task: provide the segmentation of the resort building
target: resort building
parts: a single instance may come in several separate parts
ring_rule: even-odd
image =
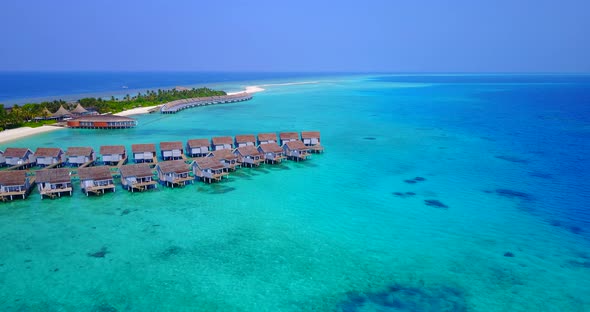
[[[41,147],[36,149],[34,156],[37,166],[45,167],[46,166],[56,165],[66,162],[66,157],[64,151],[60,148],[45,148]]]
[[[309,151],[309,147],[305,146],[302,141],[296,140],[295,141],[291,141],[287,142],[283,145],[283,150],[284,150],[287,157],[297,161],[304,160],[308,158],[310,156]]]
[[[72,115],[72,113],[67,110],[61,105],[59,109],[54,113],[51,115],[52,119],[56,119],[60,120],[71,117]]]
[[[134,192],[134,190],[144,191],[153,188],[157,188],[157,182],[153,178],[153,174],[152,170],[148,164],[143,163],[141,164],[137,164],[125,165],[120,167],[121,181],[123,187],[129,191]]]
[[[234,150],[234,154],[238,157],[238,160],[242,165],[251,167],[260,165],[260,163],[264,161],[263,156],[256,147],[252,145],[244,146],[238,148]]]
[[[87,115],[68,121],[67,126],[71,128],[78,128],[101,129],[112,129],[131,128],[137,126],[137,121],[131,118],[123,116],[107,115]]]
[[[105,192],[105,190],[111,190],[115,193],[115,186],[113,178],[111,173],[109,167],[101,166],[96,167],[92,167],[80,168],[78,171],[80,181],[81,189],[85,192],[87,196],[91,193],[98,195]]]
[[[89,113],[84,107],[83,108],[79,102],[76,107],[70,112],[73,114],[77,116],[85,115]]]
[[[35,172],[36,181],[41,198],[42,200],[45,196],[52,198],[61,197],[61,194],[66,194],[72,195],[72,185],[70,177],[70,171],[66,168],[56,168],[54,169],[48,169],[40,170]]]
[[[259,145],[271,143],[278,143],[277,136],[275,133],[261,133],[263,134],[258,134],[258,143]]]
[[[176,142],[161,142],[160,145],[161,156],[163,160],[177,160],[182,159],[183,153],[183,146],[182,142],[178,141],[174,141]]]
[[[95,154],[94,150],[90,147],[69,147],[66,152],[67,163],[72,166],[77,166],[88,165],[95,161]]]
[[[301,133],[301,137],[304,144],[304,145],[309,147],[312,152],[319,153],[323,152],[324,148],[320,143],[320,132],[318,131],[304,131],[302,132]]]
[[[213,149],[211,150],[215,151],[225,149],[232,149],[233,140],[231,136],[227,136],[223,137],[213,137],[212,140]]]
[[[30,149],[26,148],[6,148],[4,153],[5,163],[10,166],[23,165],[21,166],[27,167],[34,164],[34,154]]]
[[[188,165],[182,160],[174,160],[168,161],[161,162],[156,165],[156,169],[158,173],[158,178],[160,182],[168,186],[174,187],[176,185],[183,186],[194,180],[194,177],[189,175],[190,169]]]
[[[8,200],[12,200],[19,197],[25,199],[29,192],[34,181],[31,182],[27,176],[25,171],[0,171],[0,200],[4,201]]]
[[[1,151],[0,149],[0,166],[4,165],[6,162],[4,155],[4,151]]]
[[[276,143],[272,143],[262,144],[258,146],[258,151],[262,153],[263,156],[262,156],[265,161],[269,163],[279,163],[285,158],[283,149]]]
[[[234,155],[230,149],[223,149],[221,150],[217,150],[209,153],[207,157],[211,157],[215,159],[224,165],[227,171],[231,170],[234,171],[238,166],[239,168],[238,157]]]
[[[206,157],[202,157],[195,160],[191,165],[195,176],[203,181],[210,183],[214,181],[220,181],[224,176],[228,177],[228,173],[224,171],[226,166],[214,158]]]
[[[236,135],[235,138],[235,145],[236,147],[249,146],[255,146],[256,144],[256,139],[254,135]]]
[[[188,140],[187,144],[186,149],[187,154],[192,157],[201,157],[205,156],[209,153],[209,149],[210,143],[208,139],[190,139],[192,140]]]
[[[283,132],[279,134],[279,135],[281,143],[280,144],[281,146],[288,142],[295,141],[299,141],[299,134],[296,132]]]
[[[157,162],[156,159],[156,149],[155,144],[149,143],[147,144],[133,144],[132,147],[132,152],[134,160],[137,163],[150,162]]]
[[[126,150],[123,145],[114,145],[112,146],[100,146],[99,152],[102,158],[103,163],[109,165],[117,165],[121,161],[127,159]]]

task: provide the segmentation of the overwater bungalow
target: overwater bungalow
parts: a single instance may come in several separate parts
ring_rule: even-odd
[[[235,138],[235,145],[237,148],[245,146],[255,146],[256,144],[256,139],[254,135],[249,135],[251,134],[247,135],[236,135]]]
[[[231,136],[226,136],[224,137],[213,137],[212,140],[212,150],[215,151],[225,149],[232,149],[233,140]]]
[[[4,201],[8,200],[12,200],[15,198],[20,198],[25,199],[29,192],[34,181],[30,181],[27,176],[25,171],[0,171],[0,200]]]
[[[187,154],[192,157],[201,157],[205,156],[209,153],[209,149],[210,143],[208,139],[190,139],[192,140],[188,140],[187,144],[186,149]]]
[[[183,186],[194,181],[194,177],[189,175],[190,170],[189,165],[182,160],[174,160],[170,161],[159,162],[156,166],[156,168],[160,182],[168,186],[174,187],[176,185]]]
[[[225,176],[227,178],[228,174],[225,170],[225,165],[218,161],[217,159],[209,157],[202,157],[195,160],[191,165],[195,176],[205,182],[211,183],[214,181],[219,181]]]
[[[278,163],[282,161],[285,157],[284,154],[284,150],[276,143],[272,142],[272,143],[263,144],[259,145],[258,150],[258,151],[262,153],[264,161],[268,163]]]
[[[115,191],[115,187],[114,180],[110,171],[109,167],[101,166],[96,167],[87,167],[78,169],[78,174],[80,181],[81,189],[85,192],[87,196],[92,193],[99,195],[107,190]]]
[[[2,166],[6,164],[6,161],[4,155],[4,151],[1,151],[0,149],[0,166]]]
[[[320,140],[320,132],[318,131],[302,131],[301,133],[301,137],[304,144],[304,145],[309,147],[311,152],[318,153],[320,153],[324,151],[324,147],[321,145]]]
[[[45,148],[41,147],[36,149],[34,156],[37,166],[45,167],[46,166],[57,165],[65,162],[66,160],[65,152],[60,148]]]
[[[258,134],[258,143],[259,145],[271,143],[278,143],[277,136],[275,133],[260,133],[262,134]]]
[[[66,154],[68,164],[74,166],[78,166],[90,164],[96,160],[94,150],[90,147],[68,147]]]
[[[125,165],[120,167],[121,181],[123,187],[129,191],[134,192],[134,190],[142,191],[154,188],[157,188],[157,182],[153,178],[153,174],[152,170],[148,164],[143,163],[141,164],[135,164]]]
[[[136,126],[137,122],[135,119],[123,116],[119,116],[107,114],[108,115],[85,115],[72,120],[68,120],[67,126],[71,128],[103,129],[116,129],[131,128]]]
[[[310,156],[309,151],[309,147],[305,146],[302,141],[296,140],[295,141],[291,141],[287,142],[282,146],[286,156],[291,159],[298,161],[307,159]]]
[[[230,149],[221,149],[223,150],[218,150],[211,152],[206,156],[214,158],[220,162],[225,165],[226,171],[232,170],[230,171],[233,171],[239,167],[238,157],[234,154],[232,152]]]
[[[183,146],[182,142],[178,141],[174,141],[176,142],[161,142],[160,144],[161,156],[163,160],[177,160],[182,159],[183,153]]]
[[[125,146],[121,145],[113,145],[111,146],[101,146],[99,152],[102,158],[103,163],[109,165],[117,165],[121,161],[127,158]]]
[[[65,168],[57,168],[53,169],[48,169],[40,170],[35,172],[36,181],[41,198],[48,197],[53,198],[57,197],[61,197],[61,194],[67,194],[72,195],[72,185],[70,177],[70,173],[69,169]]]
[[[30,149],[26,148],[6,148],[4,155],[5,159],[5,163],[10,166],[22,165],[22,167],[28,167],[34,164],[34,154]]]
[[[133,144],[132,147],[132,152],[134,160],[137,163],[150,162],[156,162],[156,149],[155,144],[150,143],[148,144]]]
[[[280,142],[280,144],[281,146],[288,142],[295,141],[299,141],[299,134],[296,132],[283,132],[279,134],[281,144]]]
[[[234,154],[238,157],[238,162],[240,162],[243,166],[247,166],[251,167],[260,165],[260,163],[264,161],[263,155],[256,147],[252,145],[244,146],[238,148],[234,150]]]

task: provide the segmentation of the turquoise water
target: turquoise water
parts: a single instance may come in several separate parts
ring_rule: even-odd
[[[590,311],[590,254],[587,174],[588,170],[588,81],[587,77],[553,78],[549,77],[497,78],[448,76],[441,80],[426,76],[361,76],[327,79],[318,84],[271,87],[248,102],[191,109],[175,115],[142,115],[137,128],[118,131],[61,130],[1,145],[20,147],[99,145],[145,143],[236,134],[296,130],[320,130],[326,152],[305,162],[238,170],[225,182],[211,185],[196,183],[187,187],[132,194],[122,190],[99,197],[85,197],[76,185],[75,196],[43,201],[35,190],[28,199],[0,205],[0,306],[7,311],[404,311]]]

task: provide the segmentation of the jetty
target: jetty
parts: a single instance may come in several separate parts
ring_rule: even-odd
[[[161,106],[160,111],[163,114],[173,114],[185,109],[202,106],[206,106],[210,105],[232,103],[246,101],[252,99],[252,95],[246,92],[245,92],[235,94],[219,96],[204,97],[184,99],[172,101],[165,104]]]

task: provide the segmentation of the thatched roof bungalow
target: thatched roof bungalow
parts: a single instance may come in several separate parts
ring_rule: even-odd
[[[258,151],[261,152],[265,161],[271,163],[276,163],[280,162],[285,158],[284,154],[284,150],[276,143],[272,143],[262,144],[258,146]]]
[[[121,175],[121,182],[124,188],[132,192],[135,190],[143,191],[148,189],[157,187],[157,182],[153,178],[153,174],[152,170],[148,164],[143,163],[141,164],[134,164],[121,166],[119,170]]]
[[[60,119],[66,118],[72,116],[72,113],[67,110],[61,105],[57,111],[51,115],[53,117],[51,118]]]
[[[80,184],[82,189],[86,194],[88,196],[90,192],[98,195],[105,192],[105,190],[110,190],[115,192],[115,186],[113,178],[109,168],[104,166],[100,166],[96,167],[91,167],[81,168],[77,171],[80,179]]]
[[[192,157],[202,157],[207,155],[209,151],[209,148],[211,144],[208,139],[190,139],[192,140],[188,140],[187,144],[186,149],[187,154]]]
[[[23,200],[27,196],[31,187],[31,184],[27,176],[25,171],[0,171],[0,200],[12,200],[16,197],[21,197]]]
[[[256,140],[255,136],[251,134],[246,134],[248,135],[236,135],[235,138],[235,145],[236,147],[249,146],[255,146],[256,144]]]
[[[83,115],[88,113],[88,112],[79,102],[77,105],[71,112],[72,113],[75,115]]]
[[[203,181],[210,183],[214,181],[219,181],[225,176],[227,177],[228,173],[224,170],[226,166],[214,158],[208,157],[202,157],[195,160],[191,165],[195,176]]]
[[[161,142],[160,145],[161,156],[163,160],[177,160],[182,159],[183,151],[183,146],[182,142],[178,141],[173,141],[175,142]]]
[[[148,162],[155,162],[156,154],[156,149],[155,144],[151,143],[147,143],[149,144],[133,144],[132,147],[132,152],[134,160],[137,163]]]
[[[65,152],[60,148],[48,148],[40,147],[35,150],[34,157],[37,165],[42,167],[51,165],[58,164],[65,162],[66,160]]]
[[[174,160],[170,161],[159,162],[156,166],[156,168],[160,182],[168,186],[174,187],[176,185],[183,186],[194,180],[194,177],[189,175],[190,170],[189,165],[182,160]]]
[[[72,186],[69,169],[65,168],[57,168],[53,169],[49,169],[41,170],[35,172],[36,181],[41,198],[42,199],[45,197],[55,198],[55,196],[61,197],[61,194],[68,193],[71,197],[72,193]]]
[[[255,166],[259,166],[264,160],[263,155],[256,147],[252,145],[244,146],[238,148],[234,150],[234,154],[238,157],[238,161],[243,165],[252,167]]]
[[[111,145],[109,146],[101,146],[99,150],[102,160],[105,164],[112,165],[118,164],[122,160],[127,158],[125,146],[121,145]]]

